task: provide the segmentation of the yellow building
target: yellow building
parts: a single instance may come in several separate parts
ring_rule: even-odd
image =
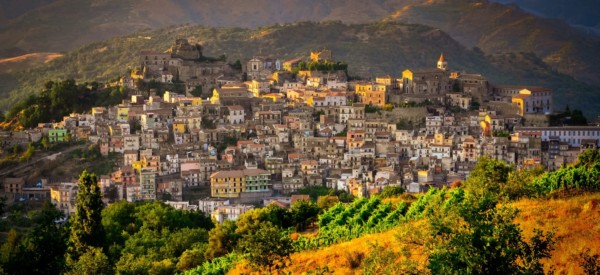
[[[261,98],[270,99],[274,102],[276,102],[284,99],[283,95],[278,93],[270,93],[268,94],[262,95]]]
[[[185,122],[181,121],[177,122],[174,122],[173,125],[173,132],[177,133],[182,134],[186,132],[186,126]]]
[[[118,106],[117,111],[117,120],[120,122],[127,122],[128,120],[129,111],[129,107],[123,106]]]
[[[302,58],[300,57],[285,61],[282,65],[283,69],[287,71],[292,72],[293,70],[298,68],[298,64],[302,61]]]
[[[380,76],[376,77],[375,83],[388,86],[392,86],[392,82],[395,80],[389,75],[385,75],[387,76]]]
[[[241,192],[266,192],[270,190],[269,185],[271,175],[269,171],[258,169],[246,169],[242,170],[237,170],[221,171],[214,173],[210,176],[211,190],[211,197],[230,198],[239,197]]]
[[[520,94],[513,96],[511,102],[517,104],[517,105],[519,109],[519,115],[524,115],[525,113],[525,103],[526,99],[531,95],[525,94]]]
[[[325,49],[324,49],[320,51],[311,52],[310,54],[310,58],[312,62],[329,61],[333,60],[332,59],[332,54],[331,50]]]
[[[368,83],[357,83],[355,86],[355,92],[358,97],[359,102],[364,104],[377,106],[382,108],[386,103],[386,86],[384,85]]]

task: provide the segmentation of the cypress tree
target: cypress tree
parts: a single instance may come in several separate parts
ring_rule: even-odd
[[[70,266],[74,265],[78,260],[80,256],[84,254],[91,248],[102,248],[105,242],[105,233],[101,222],[102,218],[101,213],[104,206],[102,200],[101,192],[97,183],[98,181],[95,174],[90,174],[84,170],[79,179],[78,191],[76,201],[76,212],[70,219],[71,227],[69,242],[69,247],[67,253],[67,261]]]

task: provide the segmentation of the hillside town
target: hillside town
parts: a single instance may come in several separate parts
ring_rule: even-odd
[[[72,113],[61,121],[42,123],[36,128],[18,132],[0,131],[0,144],[7,148],[47,139],[51,143],[81,142],[97,145],[102,156],[115,156],[119,163],[110,174],[98,175],[105,202],[161,200],[176,208],[203,212],[220,222],[233,219],[258,205],[276,204],[285,207],[305,196],[296,194],[301,189],[318,186],[347,192],[357,197],[368,197],[381,191],[385,186],[399,186],[411,193],[418,193],[464,180],[480,158],[485,156],[506,162],[519,168],[543,165],[549,172],[573,162],[583,150],[599,147],[600,127],[591,125],[575,126],[557,125],[551,118],[554,113],[551,87],[490,84],[484,75],[453,70],[452,63],[441,54],[438,60],[431,60],[431,68],[409,68],[387,75],[361,79],[348,76],[348,65],[335,59],[335,53],[327,49],[319,49],[289,60],[271,56],[258,55],[241,62],[241,68],[234,68],[223,59],[203,56],[202,47],[179,38],[167,52],[141,51],[139,65],[118,83],[133,91],[128,99],[116,106],[92,108],[88,113]],[[24,177],[4,175],[3,192],[9,200],[50,200],[66,215],[74,214],[78,180],[43,179],[38,182],[27,182]],[[147,93],[139,89],[139,83],[183,83],[185,93],[167,91],[160,95],[151,90]],[[206,191],[201,198],[189,195],[191,189]]]

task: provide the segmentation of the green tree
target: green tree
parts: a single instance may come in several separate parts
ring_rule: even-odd
[[[487,192],[497,196],[501,195],[504,191],[503,189],[508,179],[509,173],[513,171],[512,167],[507,165],[505,162],[497,160],[485,156],[481,156],[476,165],[469,175],[465,183],[465,189],[475,195],[479,196]]]
[[[236,223],[232,221],[227,220],[222,223],[224,224],[219,224],[214,228],[209,231],[209,235],[208,246],[205,255],[206,259],[213,259],[217,257],[223,256],[227,254],[233,250],[237,244],[239,236],[236,232],[237,227]]]
[[[48,150],[50,148],[50,144],[48,139],[47,137],[43,137],[40,142],[42,146],[45,150]]]
[[[577,165],[579,166],[583,165],[589,168],[600,162],[600,149],[589,149],[582,152],[584,153],[579,154],[578,159]]]
[[[202,96],[202,92],[203,90],[202,86],[197,86],[190,92],[192,96],[196,97],[200,97]]]
[[[22,158],[22,159],[27,160],[32,159],[30,158],[34,155],[35,149],[34,144],[30,142],[28,145],[28,146],[27,150],[23,153]]]
[[[322,210],[328,209],[329,208],[337,204],[340,200],[337,196],[327,195],[322,195],[324,196],[319,196],[317,200],[317,207]]]
[[[32,273],[39,274],[59,274],[63,272],[65,267],[65,261],[64,256],[67,248],[68,232],[64,226],[56,223],[56,221],[64,216],[51,202],[45,202],[42,207],[42,210],[33,218],[36,225],[33,230],[28,236],[29,241],[28,257],[30,261],[28,267],[32,269]]]
[[[153,275],[170,275],[175,273],[175,264],[169,259],[164,259],[162,260],[153,262],[148,274]]]
[[[71,270],[67,273],[70,274],[76,275],[83,274],[113,274],[111,266],[107,256],[103,253],[102,248],[96,247],[89,247],[78,259],[75,263],[71,265]]]
[[[292,220],[295,225],[297,231],[301,231],[311,224],[315,221],[320,210],[318,206],[314,202],[305,200],[298,200],[293,203],[290,209],[292,214]]]
[[[287,233],[282,231],[276,227],[271,225],[268,223],[261,223],[257,230],[251,234],[247,234],[242,237],[239,244],[241,250],[246,253],[246,256],[251,263],[258,266],[271,267],[276,264],[282,264],[284,259],[293,251],[292,242]]]
[[[6,237],[5,241],[0,248],[0,271],[1,271],[7,274],[31,274],[29,269],[23,269],[23,267],[27,267],[29,263],[28,260],[26,248],[24,247],[23,240],[23,236],[18,234],[15,229],[10,229]]]
[[[439,201],[438,207],[431,211],[426,212],[431,228],[430,232],[432,239],[427,246],[429,253],[429,260],[428,267],[433,274],[543,274],[542,259],[549,257],[554,245],[552,234],[544,234],[538,230],[528,242],[524,240],[518,225],[513,222],[516,217],[517,210],[505,206],[497,207],[497,201],[494,194],[484,193],[477,197],[469,194],[463,201],[450,207],[441,207],[447,202]]]
[[[202,245],[185,251],[182,253],[176,266],[177,270],[182,272],[189,269],[199,266],[205,261],[204,255],[206,251],[206,245]]]
[[[535,189],[533,183],[539,178],[546,173],[545,168],[540,165],[532,167],[520,169],[520,170],[509,173],[509,175],[506,183],[503,187],[503,192],[502,193],[512,200],[517,199],[523,197],[527,197],[531,196],[535,194]]]
[[[84,170],[79,179],[78,191],[76,201],[76,209],[75,213],[71,219],[71,229],[69,241],[69,246],[67,254],[67,262],[69,265],[76,264],[80,256],[84,254],[91,248],[102,248],[105,243],[105,232],[102,223],[102,215],[103,203],[101,199],[101,192],[97,182],[97,178],[94,174],[90,174]]]
[[[379,195],[381,198],[385,198],[396,197],[404,193],[404,189],[402,187],[398,186],[386,186]]]

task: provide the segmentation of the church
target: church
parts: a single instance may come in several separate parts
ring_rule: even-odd
[[[444,57],[443,53],[442,53],[437,63],[437,68],[408,69],[402,72],[402,93],[409,95],[421,95],[425,96],[429,95],[433,96],[444,95],[451,91],[452,87],[452,79],[450,79],[450,73],[448,70],[448,64]]]

